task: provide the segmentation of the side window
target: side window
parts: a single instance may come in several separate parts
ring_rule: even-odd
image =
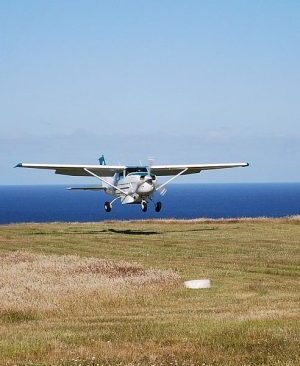
[[[115,177],[116,181],[118,181],[123,178],[123,172],[118,172],[120,173],[116,173]]]

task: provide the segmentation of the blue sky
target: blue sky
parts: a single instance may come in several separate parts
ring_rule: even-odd
[[[18,162],[79,163],[97,163],[97,158],[104,152],[109,163],[135,164],[147,162],[149,156],[155,157],[156,164],[179,163],[233,162],[248,161],[252,166],[248,168],[204,173],[194,177],[183,177],[180,181],[215,182],[269,182],[300,181],[299,165],[300,153],[300,1],[97,1],[20,1],[0,1],[0,154],[1,184],[83,183],[81,179],[56,176],[50,172],[24,170],[11,168]]]

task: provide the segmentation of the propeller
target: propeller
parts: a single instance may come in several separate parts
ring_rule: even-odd
[[[148,164],[147,171],[148,169],[148,174],[151,175],[151,169],[154,164],[155,161],[153,157],[149,157],[148,160]],[[167,193],[167,189],[166,188],[162,188],[161,191],[159,187],[157,187],[156,190],[157,191],[159,192],[161,196],[163,196]]]
[[[152,184],[151,169],[152,163],[153,165],[154,159],[152,158],[148,158],[147,174],[143,175],[143,177],[144,179],[137,183],[130,183],[129,194],[134,194],[138,191],[139,187],[143,185],[145,182],[145,181],[151,184]],[[142,164],[140,161],[140,165],[142,166]]]
[[[153,165],[155,161],[153,157],[149,157],[148,160],[148,164],[147,171],[148,169],[148,174],[151,175],[151,171],[152,165]]]
[[[163,196],[167,193],[167,189],[165,188],[161,188],[163,189],[159,190],[160,195]]]

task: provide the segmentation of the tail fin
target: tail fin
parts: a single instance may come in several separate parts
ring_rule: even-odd
[[[103,155],[97,160],[99,160],[99,164],[102,165],[106,165],[106,163],[104,155]]]

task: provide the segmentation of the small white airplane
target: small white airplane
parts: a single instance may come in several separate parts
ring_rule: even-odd
[[[248,167],[248,163],[201,164],[171,165],[152,165],[150,161],[148,166],[131,166],[117,165],[119,166],[106,165],[103,154],[99,160],[99,165],[75,165],[19,163],[15,167],[43,169],[47,169],[54,170],[56,174],[74,176],[92,176],[98,179],[102,182],[102,186],[90,187],[71,187],[66,189],[73,190],[102,190],[106,193],[115,197],[111,202],[105,201],[104,208],[106,212],[110,212],[115,201],[120,200],[122,204],[141,204],[142,211],[146,213],[149,201],[153,202],[156,212],[160,212],[162,205],[160,201],[155,203],[152,198],[155,192],[159,191],[162,196],[166,193],[165,186],[175,179],[182,175],[199,173],[204,170],[209,170],[242,167]],[[157,176],[173,176],[162,184],[158,185],[157,180]]]

